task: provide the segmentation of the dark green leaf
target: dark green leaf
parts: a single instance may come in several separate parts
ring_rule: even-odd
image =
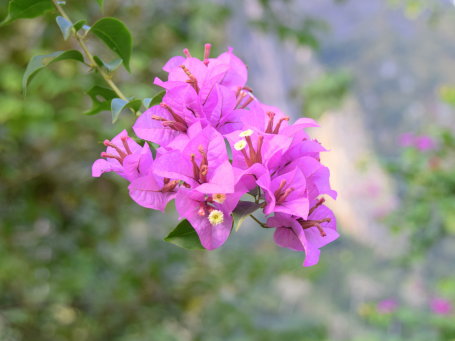
[[[142,102],[140,99],[132,99],[134,100],[130,100],[129,104],[128,102],[128,107],[132,109],[136,112],[141,108]]]
[[[143,101],[143,106],[147,109],[153,106],[157,105],[161,103],[163,98],[165,94],[165,91],[163,90],[154,95],[152,98],[144,98]]]
[[[53,63],[58,61],[70,59],[82,62],[84,62],[84,58],[80,52],[75,50],[70,50],[68,51],[59,51],[46,55],[40,55],[32,57],[27,67],[23,76],[22,84],[24,92],[25,93],[28,85],[37,73],[45,67]]]
[[[59,27],[62,32],[65,41],[66,40],[69,38],[69,37],[71,33],[71,28],[72,30],[73,25],[70,21],[65,18],[61,16],[57,16],[56,19],[56,21]]]
[[[117,121],[120,114],[124,109],[129,108],[133,109],[135,112],[139,110],[142,104],[141,100],[137,99],[135,99],[128,101],[119,98],[115,98],[111,101],[112,123],[114,123]]]
[[[235,231],[239,231],[238,230],[246,218],[251,214],[261,207],[260,205],[254,202],[246,201],[239,201],[238,205],[236,207],[232,213],[233,219],[233,226],[235,229]]]
[[[117,121],[120,114],[121,113],[128,103],[129,102],[119,98],[113,98],[111,102],[112,122],[113,123],[115,123]]]
[[[114,18],[103,18],[98,21],[91,27],[90,31],[97,36],[113,51],[121,58],[126,69],[130,72],[129,63],[131,54],[132,46],[132,40],[131,35],[129,31],[125,25],[119,20]]]
[[[205,250],[201,244],[198,236],[195,230],[187,220],[183,220],[182,222],[178,224],[174,230],[170,232],[168,236],[163,239],[166,241],[172,243],[180,247],[192,250]]]
[[[80,20],[76,22],[73,26],[76,32],[80,30],[86,23],[86,20]]]
[[[88,111],[83,114],[88,115],[93,115],[97,114],[102,111],[110,111],[111,105],[111,100],[117,96],[114,91],[108,88],[103,87],[96,85],[90,89],[87,93],[91,98],[93,103],[92,108]]]
[[[0,24],[2,26],[8,24],[17,19],[26,18],[34,18],[41,15],[45,12],[54,8],[53,4],[51,0],[10,0],[8,8],[7,16]]]
[[[163,98],[165,94],[165,90],[158,92],[152,99],[149,105],[149,107],[151,107],[155,105],[157,105],[161,103]]]

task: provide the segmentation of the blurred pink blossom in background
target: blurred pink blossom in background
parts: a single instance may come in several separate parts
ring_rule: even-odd
[[[433,313],[441,315],[450,315],[453,311],[453,306],[451,302],[445,299],[439,298],[433,298],[430,303],[430,307]]]
[[[435,148],[436,145],[434,140],[431,137],[423,135],[423,136],[416,137],[414,142],[414,146],[421,151],[431,150]]]
[[[394,312],[398,307],[398,303],[396,299],[390,298],[392,299],[386,299],[379,302],[378,301],[377,308],[378,312],[382,314],[389,314]]]
[[[413,147],[423,152],[424,151],[431,150],[435,149],[436,145],[435,141],[430,136],[424,135],[418,136],[408,132],[409,133],[404,133],[399,136],[398,142],[401,147]]]
[[[414,142],[414,135],[411,133],[404,133],[399,136],[399,145],[403,147],[409,147],[413,146]]]

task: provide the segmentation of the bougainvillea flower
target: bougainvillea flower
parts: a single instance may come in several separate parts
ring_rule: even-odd
[[[155,79],[154,83],[168,90],[182,83],[186,83],[192,86],[204,102],[216,83],[234,89],[239,89],[243,88],[246,82],[247,74],[246,66],[232,53],[232,49],[216,58],[208,58],[210,53],[210,44],[205,45],[204,61],[192,57],[186,48],[184,52],[187,58],[182,58],[174,57],[166,63],[164,70],[168,72],[168,81],[162,81],[158,78]]]
[[[283,165],[293,161],[301,157],[311,157],[320,162],[320,153],[327,151],[319,142],[315,140],[305,139],[296,143],[294,138],[293,142],[289,148],[283,155],[281,161]]]
[[[233,161],[233,166],[242,169],[247,169],[256,163],[263,164],[267,169],[275,168],[284,152],[288,149],[292,142],[292,138],[280,135],[262,134],[251,129],[247,129],[243,131],[236,131],[226,135],[226,137],[231,145]]]
[[[127,131],[123,130],[110,141],[105,139],[104,144],[107,147],[106,152],[101,153],[102,158],[95,161],[92,167],[92,177],[99,177],[106,172],[114,172],[130,181],[148,170],[150,163],[151,154],[147,144],[143,147],[142,147],[129,137]]]
[[[238,103],[235,94],[225,86],[216,85],[212,90],[204,104],[204,108],[205,116],[210,125],[217,129],[223,135],[230,133],[236,130],[242,129],[243,125],[242,126],[241,118],[249,114],[248,110],[237,108]]]
[[[242,116],[242,122],[245,126],[263,133],[272,134],[278,134],[282,128],[288,125],[289,117],[283,114],[278,108],[266,105],[262,103],[257,100],[253,100],[249,105],[248,115]]]
[[[229,47],[227,52],[223,53],[216,58],[209,58],[211,48],[211,44],[206,44],[204,50],[204,61],[192,57],[188,49],[184,49],[185,58],[180,56],[174,57],[169,60],[163,68],[164,71],[168,72],[168,82],[186,82],[190,84],[194,81],[190,80],[193,76],[197,81],[198,88],[203,89],[204,85],[218,83],[230,88],[235,91],[245,86],[247,79],[247,69],[245,64],[237,57],[232,53],[233,49]],[[161,86],[167,83],[159,80],[155,81]]]
[[[193,90],[189,87],[184,85],[173,88],[165,95],[161,104],[150,108],[139,117],[133,127],[133,129],[137,136],[145,140],[156,143],[164,148],[180,135],[186,135],[190,126],[196,123],[202,123],[206,125],[202,106]]]
[[[224,72],[223,77],[220,84],[230,88],[233,90],[236,90],[244,88],[247,81],[248,75],[246,66],[238,57],[234,55],[232,47],[229,47],[227,52],[222,53],[221,55],[214,59],[208,59],[208,61],[203,61],[209,65],[218,64],[226,66],[226,71]],[[208,54],[206,51],[206,57]]]
[[[176,199],[176,209],[180,216],[186,218],[191,224],[199,236],[202,246],[209,250],[215,249],[221,246],[228,239],[232,226],[232,219],[231,214],[238,202],[242,193],[227,194],[221,193],[211,194],[207,195],[191,189],[181,188],[177,194]]]
[[[274,240],[279,246],[297,251],[304,251],[306,255],[303,266],[311,266],[318,263],[320,254],[320,248],[333,241],[339,237],[336,228],[336,221],[334,215],[326,206],[322,205],[323,201],[321,199],[317,204],[310,209],[308,219],[304,219],[281,213],[277,213],[272,217],[267,220],[267,225],[276,228],[274,235]]]
[[[303,157],[296,159],[289,163],[280,171],[280,175],[282,173],[288,172],[292,169],[296,168],[300,169],[305,176],[307,181],[307,188],[309,197],[313,198],[318,196],[322,194],[326,194],[330,196],[334,199],[336,199],[338,193],[331,188],[329,179],[330,177],[330,172],[328,168],[324,166],[317,160],[312,157]]]
[[[268,215],[274,212],[280,212],[306,219],[308,217],[309,207],[309,199],[307,198],[306,187],[306,180],[304,174],[297,168],[295,168],[287,173],[271,178],[269,174],[265,173],[257,180],[257,184],[264,190],[266,205],[264,208],[264,214]]]
[[[175,150],[164,154],[156,161],[155,173],[163,177],[182,180],[186,185],[203,193],[230,193],[234,192],[234,175],[233,170],[228,158],[224,140],[221,134],[211,127],[205,127],[201,132],[191,139],[182,151]]]
[[[179,181],[161,177],[155,174],[154,169],[154,165],[153,158],[149,165],[149,169],[147,174],[143,176],[135,178],[128,187],[130,196],[135,202],[144,207],[157,210],[164,211],[165,208],[168,202],[175,198],[178,189]]]

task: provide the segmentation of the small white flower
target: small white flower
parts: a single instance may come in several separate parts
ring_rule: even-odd
[[[221,224],[224,220],[224,215],[222,211],[218,210],[212,210],[208,217],[210,223],[214,226]]]

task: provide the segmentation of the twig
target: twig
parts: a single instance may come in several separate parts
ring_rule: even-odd
[[[250,213],[250,217],[263,228],[270,228],[270,227],[260,221],[254,216],[251,214]]]
[[[120,98],[125,101],[129,102],[128,99],[112,80],[110,75],[103,70],[96,62],[93,55],[92,55],[84,41],[84,38],[77,34],[76,30],[72,26],[72,33],[75,38],[79,44],[81,48],[90,62],[90,67],[96,69],[107,83],[117,95]],[[72,22],[69,17],[64,10],[60,5],[57,0],[53,0],[53,4],[61,15],[63,17],[70,22]]]

